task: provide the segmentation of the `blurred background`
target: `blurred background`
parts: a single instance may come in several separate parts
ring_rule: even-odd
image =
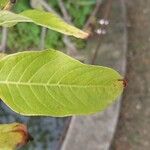
[[[80,117],[76,116],[63,118],[43,117],[24,117],[17,114],[12,111],[0,100],[0,123],[20,122],[28,125],[29,131],[34,138],[34,140],[20,150],[71,150],[150,150],[150,90],[150,50],[150,1],[146,0],[136,0],[132,1],[128,0],[47,0],[18,0],[11,11],[18,13],[28,9],[34,8],[52,12],[63,18],[67,22],[74,25],[79,28],[91,33],[91,35],[88,39],[84,40],[77,39],[72,37],[68,37],[61,34],[33,24],[31,23],[20,23],[13,27],[9,28],[0,28],[0,51],[8,54],[28,50],[40,50],[50,48],[60,50],[69,55],[83,62],[93,64],[102,65],[113,68],[118,71],[124,76],[128,83],[123,94],[114,105],[111,106],[103,112],[98,113],[94,115]]]
[[[82,49],[85,48],[85,41],[80,40],[73,38],[69,38],[69,40],[64,38],[63,35],[57,32],[49,30],[45,30],[38,26],[31,23],[21,23],[11,28],[10,27],[9,32],[7,38],[7,43],[5,46],[5,50],[6,48],[8,52],[12,53],[12,52],[28,50],[33,49],[39,50],[45,48],[49,48],[62,49],[64,50],[66,46],[68,46],[67,40],[73,42],[74,46],[78,49]],[[86,22],[96,3],[96,0],[76,0],[76,2],[75,2],[71,0],[60,1],[56,0],[25,0],[18,0],[18,1],[13,8],[13,12],[19,13],[25,10],[34,8],[43,10],[53,12],[62,17],[68,22],[75,25],[77,27],[82,29],[86,23]],[[3,35],[1,33],[0,37],[1,39]]]

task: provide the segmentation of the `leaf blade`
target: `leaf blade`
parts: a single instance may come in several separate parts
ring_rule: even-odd
[[[12,123],[10,124],[1,124],[0,127],[0,149],[7,150],[13,150],[21,146],[24,146],[28,141],[32,139],[30,135],[27,130],[27,127],[25,125],[18,123]]]
[[[35,51],[29,52],[24,52],[4,57],[0,62],[0,95],[4,102],[13,109],[13,110],[25,115],[43,115],[60,116],[77,115],[90,114],[105,109],[108,105],[112,103],[116,97],[122,92],[123,88],[123,81],[118,80],[123,78],[115,71],[109,68],[105,67],[95,66],[83,64],[80,62],[60,52],[53,50],[46,50],[48,51],[36,52]]]
[[[8,26],[6,27],[12,26],[20,22],[30,22],[56,31],[70,36],[74,36],[78,38],[83,38],[83,39],[88,37],[89,35],[89,34],[67,23],[61,19],[61,18],[54,14],[49,12],[47,12],[40,10],[36,10],[32,9],[34,10],[27,10],[19,14],[15,14],[11,12],[7,11],[0,11],[0,26]]]

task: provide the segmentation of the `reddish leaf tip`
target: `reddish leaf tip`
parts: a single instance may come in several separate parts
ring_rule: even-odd
[[[17,147],[18,145],[18,147],[26,145],[28,142],[33,140],[33,138],[28,132],[27,127],[23,124],[17,124],[14,128],[13,132],[17,132],[21,134],[22,135],[22,139],[20,143],[18,143]]]
[[[118,79],[118,81],[122,81],[124,89],[126,86],[127,88],[127,80],[125,79]]]

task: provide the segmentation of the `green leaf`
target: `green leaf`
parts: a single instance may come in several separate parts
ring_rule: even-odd
[[[5,56],[7,55],[4,53],[0,53],[0,59],[4,57]]]
[[[0,9],[2,9],[5,5],[6,7],[6,4],[10,1],[8,0],[0,0]]]
[[[80,1],[82,0],[77,0],[76,3],[78,5],[82,5],[86,6],[87,5],[91,5],[96,4],[96,0],[84,0]],[[102,0],[100,0],[100,1],[101,1]]]
[[[20,14],[15,14],[11,12],[7,11],[0,11],[0,26],[7,26],[7,27],[15,25],[16,23],[23,22],[31,22],[41,26],[43,26],[50,29],[54,30],[67,35],[71,35],[76,37],[79,38],[87,38],[89,34],[73,26],[66,23],[60,18],[56,15],[52,13],[47,12],[38,10],[28,10],[26,11],[25,11]]]
[[[13,123],[11,124],[1,124],[0,127],[0,149],[3,150],[13,150],[17,148],[26,144],[27,144],[27,143],[31,138],[31,137],[28,132],[27,129],[27,127],[25,125],[17,123]]]
[[[80,62],[66,55],[61,52],[53,50],[47,50],[41,52],[31,51],[23,52],[6,56],[0,60],[0,98],[11,108],[15,111],[21,114],[26,115],[35,115],[58,116],[63,116],[78,115],[89,114],[97,112],[103,110],[115,100],[118,95],[120,95],[123,89],[123,81],[121,76],[115,71],[111,69],[106,67],[87,65]]]
[[[21,15],[15,14],[11,12],[7,11],[0,11],[0,26],[10,27],[15,25],[19,22],[32,22],[32,20],[28,18]]]

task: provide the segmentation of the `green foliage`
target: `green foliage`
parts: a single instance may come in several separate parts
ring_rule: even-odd
[[[14,5],[13,10],[15,13],[22,13],[20,12],[24,11],[28,9],[31,9],[30,2],[30,0],[20,0]]]
[[[39,45],[41,28],[33,24],[27,25],[29,24],[17,24],[17,25],[11,28],[10,30],[11,30],[8,35],[8,43],[7,43],[9,50],[10,48],[12,52],[16,51],[21,51],[25,49],[37,49],[37,48]],[[75,1],[69,0],[65,0],[64,2],[66,6],[70,16],[72,17],[72,22],[78,27],[83,27],[84,23],[85,23],[88,16],[92,10],[93,8],[93,4],[95,4],[96,0],[78,0],[74,2]],[[45,41],[45,48],[47,48],[51,47],[59,49],[63,47],[62,36],[61,34],[50,30],[48,30],[47,33]],[[14,12],[19,13],[28,9],[31,9],[30,2],[30,0],[19,0],[15,5],[13,8],[13,10]],[[48,2],[57,12],[61,14],[61,12],[59,8],[58,3],[56,0],[50,0],[52,1],[48,1]],[[84,42],[85,41],[77,39],[79,40],[74,39],[74,40],[76,44],[77,48],[84,48],[85,46]],[[59,44],[57,41],[55,40],[59,40]],[[85,13],[85,10],[89,10],[87,11]],[[18,34],[19,32],[19,36]]]
[[[48,30],[45,40],[45,48],[49,48],[51,45],[51,48],[56,48],[57,47],[61,48],[65,46],[64,45],[62,41],[62,35],[59,33],[55,32],[51,30]]]
[[[88,16],[93,9],[93,6],[96,2],[96,0],[78,0],[74,1],[70,0],[65,0],[64,3],[70,16],[72,17],[72,21],[74,25],[81,28],[83,27]],[[58,13],[61,13],[60,8],[59,10],[58,4],[56,0],[51,0],[50,2],[49,0],[49,5],[50,3],[53,7],[54,8],[56,9]]]
[[[103,110],[114,101],[117,96],[122,92],[123,88],[123,81],[121,81],[122,77],[115,71],[109,68],[105,67],[86,65],[58,51],[50,50],[40,52],[32,51],[19,53],[7,56],[6,56],[0,60],[0,96],[5,103],[15,111],[22,114],[27,115],[38,115],[59,116],[80,115],[94,113]]]
[[[4,9],[2,8],[10,1],[8,0],[0,0],[0,9]]]
[[[8,34],[8,43],[7,43],[10,48],[11,48],[11,52],[21,51],[25,48],[26,49],[37,49],[38,45],[39,47],[40,37],[40,31],[41,31],[40,27],[34,24],[30,23],[22,23],[18,24],[14,27],[10,28],[9,31],[10,34]]]
[[[21,23],[9,29],[8,39],[7,44],[9,48],[10,50],[11,48],[11,52],[21,51],[25,49],[37,49],[38,45],[39,47],[40,37],[41,27],[38,26],[34,24],[30,23]],[[30,1],[28,0],[20,0],[14,5],[13,10],[14,12],[19,13],[28,9],[31,9],[30,5]],[[51,45],[48,46],[51,47]]]
[[[35,10],[28,10],[18,14],[16,14],[9,11],[0,11],[0,26],[4,26],[9,27],[16,25],[17,23],[24,22],[34,23],[41,26],[54,30],[67,35],[71,35],[76,37],[79,38],[84,38],[88,37],[88,33],[84,32],[81,30],[73,26],[68,24],[65,22],[60,18],[56,15],[55,14],[43,11]]]
[[[66,7],[68,8],[69,13],[72,17],[73,22],[77,27],[82,28],[88,16],[92,10],[93,8],[92,9],[91,5],[87,6],[78,5],[77,3],[75,6],[74,2],[69,2],[71,3],[66,3]]]
[[[88,114],[96,112],[104,109],[114,100],[116,96],[120,94],[123,88],[123,81],[120,79],[122,78],[118,73],[111,69],[104,67],[92,66],[83,64],[63,54],[63,53],[52,50],[41,52],[36,52],[32,51],[28,52],[20,53],[14,55],[10,55],[5,57],[0,60],[0,95],[4,102],[15,111],[22,114],[27,115],[40,115],[63,116],[73,115]],[[74,36],[78,38],[86,38],[89,34],[77,28],[66,23],[56,15],[44,11],[36,10],[29,10],[19,13],[21,14],[16,14],[9,11],[0,11],[0,26],[6,26],[8,27],[13,26],[20,22],[24,22],[33,23],[65,34]],[[60,40],[56,37],[56,41]],[[15,35],[19,37],[19,34]]]
[[[68,12],[72,19],[71,22],[72,20],[72,22],[76,27],[83,28],[83,27],[86,22],[86,21],[88,18],[93,9],[94,5],[96,2],[96,0],[78,0],[74,1],[70,0],[65,0],[64,2]],[[86,44],[86,42],[82,40],[78,39],[73,39],[73,40],[75,43],[77,48],[80,49],[84,49]],[[56,0],[52,0],[48,2],[54,7],[52,8],[55,8],[59,14],[60,13],[62,12],[58,9],[58,4]]]
[[[96,0],[76,0],[76,3],[79,5],[83,6],[92,5],[96,3]],[[99,1],[100,1],[101,0],[99,0]]]
[[[59,32],[67,35],[71,35],[76,37],[77,38],[84,38],[88,37],[88,33],[86,33],[66,23],[60,18],[56,15],[52,13],[45,12],[45,11],[32,10],[28,10],[21,13],[21,16],[22,14],[25,18],[26,16],[28,21],[28,18],[31,19],[31,22],[35,23],[35,24],[43,26],[48,28]]]

